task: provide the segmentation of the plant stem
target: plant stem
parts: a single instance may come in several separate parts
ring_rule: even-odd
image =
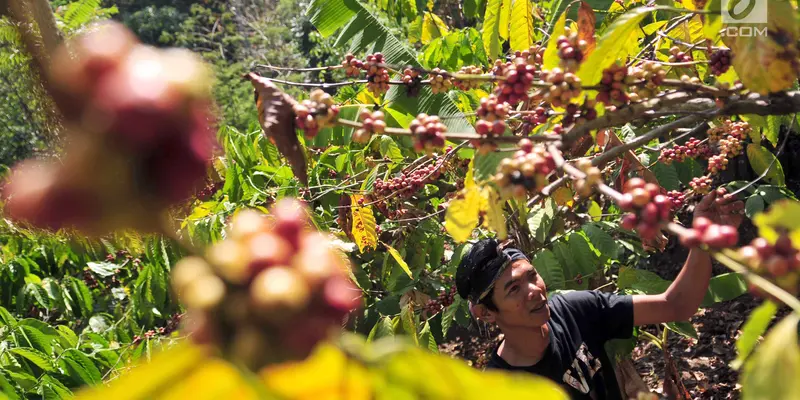
[[[648,332],[640,329],[639,333],[640,337],[644,337],[648,339],[652,343],[657,346],[660,350],[663,350],[662,342],[659,338],[654,335]]]

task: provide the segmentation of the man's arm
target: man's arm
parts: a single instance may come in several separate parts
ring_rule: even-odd
[[[633,295],[634,313],[634,325],[637,326],[687,320],[697,311],[708,289],[712,271],[711,259],[709,254],[698,248],[692,248],[679,275],[664,293],[656,295]],[[726,224],[738,227],[743,218],[741,211],[744,207],[743,202],[737,201],[731,196],[727,194],[718,199],[717,191],[712,191],[699,202],[695,209],[694,218],[703,217],[709,218],[716,223]]]

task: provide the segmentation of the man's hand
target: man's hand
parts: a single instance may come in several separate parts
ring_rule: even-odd
[[[744,202],[735,198],[735,196],[728,194],[724,188],[718,188],[702,198],[700,202],[695,207],[694,214],[694,218],[705,217],[718,224],[730,225],[736,228],[738,228],[744,218]]]

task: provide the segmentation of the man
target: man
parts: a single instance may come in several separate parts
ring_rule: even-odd
[[[505,336],[490,357],[489,368],[528,372],[547,377],[562,385],[574,399],[622,399],[611,362],[605,352],[604,345],[609,339],[631,337],[635,326],[687,320],[696,312],[707,291],[712,269],[710,256],[698,248],[691,249],[682,270],[666,292],[656,295],[621,295],[591,291],[577,291],[548,297],[544,281],[523,253],[513,248],[501,249],[497,240],[485,239],[475,244],[461,262],[456,275],[458,294],[469,301],[472,314],[484,322],[496,324]],[[738,227],[742,220],[743,203],[727,195],[721,196],[712,191],[695,206],[694,218],[705,217],[717,223]]]

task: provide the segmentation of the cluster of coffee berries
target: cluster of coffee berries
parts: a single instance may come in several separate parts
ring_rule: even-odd
[[[531,133],[535,127],[546,122],[549,116],[547,110],[543,107],[539,106],[531,112],[526,113],[522,117],[523,123],[522,121],[521,130],[523,134],[527,135]]]
[[[312,138],[316,136],[321,129],[333,126],[339,113],[339,107],[335,105],[332,96],[320,89],[316,89],[309,94],[309,99],[306,99],[301,102],[294,105],[293,108],[295,115],[295,123],[298,128],[303,130],[306,137]]]
[[[172,287],[187,307],[188,329],[192,339],[200,343],[213,343],[228,357],[256,370],[270,363],[302,359],[308,356],[316,345],[334,331],[339,329],[346,314],[360,305],[360,291],[346,276],[347,260],[330,245],[327,236],[313,230],[305,207],[295,200],[284,198],[271,207],[269,217],[255,210],[241,210],[233,217],[227,238],[209,247],[205,258],[190,256],[178,262],[172,270]]]
[[[215,136],[211,121],[210,71],[199,57],[187,50],[175,49],[159,49],[142,44],[127,28],[117,22],[106,22],[78,36],[54,52],[50,69],[46,70],[55,102],[62,114],[68,140],[61,158],[56,162],[27,160],[15,167],[4,189],[5,211],[10,218],[46,229],[76,228],[89,235],[101,235],[117,229],[131,228],[149,231],[158,230],[161,214],[170,208],[186,201],[203,185],[215,145]]]
[[[581,80],[574,74],[570,72],[564,72],[559,68],[555,68],[549,71],[541,71],[541,78],[552,86],[545,90],[543,100],[550,103],[555,107],[562,107],[569,103],[571,99],[579,96],[581,91]]]
[[[712,179],[708,176],[697,177],[693,178],[690,182],[690,186],[695,193],[704,194],[710,193],[712,186]]]
[[[518,51],[515,52],[515,57],[525,59],[526,63],[533,66],[536,70],[540,69],[543,63],[543,58],[545,50],[545,46],[544,47],[538,44],[531,46],[528,50]]]
[[[500,82],[495,92],[500,102],[506,102],[513,106],[528,98],[528,92],[534,79],[534,74],[535,68],[527,63],[524,58],[516,58],[504,72],[505,81]]]
[[[434,68],[429,75],[431,91],[435,94],[441,93],[445,93],[450,90],[453,86],[452,80],[447,72],[438,68]]]
[[[707,172],[711,175],[715,174],[723,170],[726,170],[729,162],[727,156],[722,154],[712,156],[708,159]]]
[[[692,57],[691,53],[686,53],[680,50],[679,46],[672,46],[669,50],[670,55],[669,58],[669,63],[678,63],[689,62],[693,61],[693,57]]]
[[[439,149],[445,146],[446,140],[445,133],[447,129],[438,116],[432,116],[422,113],[417,116],[411,123],[409,127],[414,138],[414,147],[417,152],[431,152],[436,149]]]
[[[93,290],[99,288],[99,283],[90,269],[86,268],[85,268],[83,272],[83,276],[82,277],[84,282],[88,288]]]
[[[682,245],[689,247],[694,247],[703,244],[713,249],[722,249],[736,246],[738,239],[738,230],[732,226],[716,224],[706,217],[698,217],[693,220],[692,228],[681,234],[679,239]]]
[[[672,204],[672,211],[676,211],[682,207],[683,207],[685,200],[685,194],[682,192],[673,190],[666,193],[666,195]]]
[[[742,140],[732,135],[730,135],[725,138],[719,140],[718,143],[720,154],[724,155],[729,158],[733,158],[741,154],[743,149]]]
[[[582,171],[586,176],[583,178],[578,179],[574,182],[574,186],[578,194],[583,197],[587,197],[591,195],[593,188],[597,185],[602,182],[602,171],[597,167],[592,165],[592,162],[588,159],[583,158],[576,162],[576,167]]]
[[[497,96],[493,94],[488,97],[481,98],[479,107],[475,114],[480,118],[476,123],[475,128],[477,133],[484,136],[491,135],[501,135],[505,132],[506,126],[505,120],[511,108],[508,103],[500,101]]]
[[[564,115],[562,121],[562,126],[568,126],[574,123],[579,124],[596,119],[597,117],[597,110],[595,109],[596,103],[595,99],[587,99],[580,107],[576,104],[572,103],[566,105]]]
[[[216,192],[223,188],[224,184],[224,181],[220,181],[218,182],[209,182],[196,193],[195,197],[200,201],[207,201],[211,199]]]
[[[558,54],[560,59],[559,66],[566,71],[573,72],[577,72],[581,62],[583,61],[584,55],[583,53],[586,49],[587,45],[587,41],[578,38],[578,32],[574,32],[568,27],[566,27],[564,35],[562,35],[557,38]]]
[[[555,169],[555,163],[552,156],[541,146],[534,147],[533,142],[528,139],[522,139],[519,143],[519,149],[512,158],[503,159],[499,165],[497,173],[493,177],[494,183],[499,187],[502,198],[524,198],[528,192],[539,192],[548,182],[547,176]]]
[[[366,75],[367,81],[367,88],[376,97],[388,91],[390,79],[388,69],[382,65],[384,62],[384,58],[383,54],[378,52],[367,56],[364,67],[367,71]]]
[[[654,97],[658,94],[660,86],[666,77],[667,71],[661,64],[651,61],[646,61],[638,65],[630,68],[628,72],[629,80],[628,79],[630,93],[628,95],[631,102],[639,102],[646,99]]]
[[[681,162],[688,158],[694,158],[699,156],[704,157],[709,156],[710,148],[697,138],[691,138],[683,145],[675,145],[671,148],[662,150],[659,159],[661,161],[668,165],[675,161]]]
[[[362,123],[362,127],[357,129],[353,134],[352,139],[355,143],[368,143],[373,134],[382,134],[386,128],[386,124],[384,120],[384,112],[378,111],[370,112],[366,110],[360,111],[359,118]]]
[[[458,89],[466,91],[472,89],[479,88],[484,82],[479,79],[463,79],[455,78],[453,83]],[[483,70],[478,66],[463,66],[458,72],[458,74],[463,75],[474,75],[478,76],[483,74]]]
[[[692,0],[694,5],[695,9],[701,10],[705,9],[705,8],[707,1],[708,0]]]
[[[598,91],[597,100],[605,104],[619,106],[629,103],[629,98],[627,90],[629,77],[627,67],[619,62],[616,63],[605,69],[603,72]]]
[[[360,74],[362,69],[364,69],[364,65],[363,62],[355,58],[353,54],[348,53],[345,57],[345,59],[342,63],[342,67],[345,68],[345,72],[348,77],[358,77]]]
[[[784,231],[776,240],[773,245],[763,238],[755,238],[749,245],[741,247],[738,253],[743,263],[759,274],[767,277],[783,289],[795,296],[800,295],[800,253],[794,246],[789,236]]]
[[[421,189],[426,184],[436,181],[441,175],[444,164],[444,157],[439,157],[429,165],[414,170],[408,173],[402,172],[398,175],[387,181],[378,178],[374,184],[374,189],[369,198],[377,199],[376,200],[393,196],[400,198],[406,198],[410,197]]]
[[[168,320],[166,326],[157,328],[153,330],[148,330],[142,335],[134,335],[132,342],[133,346],[140,344],[142,341],[151,339],[158,336],[164,336],[169,335],[173,332],[178,329],[183,314],[178,314],[176,313]]]
[[[631,212],[622,218],[621,225],[624,229],[631,230],[635,229],[643,239],[652,240],[659,232],[661,223],[670,220],[672,213],[672,201],[665,195],[661,194],[662,190],[657,184],[647,183],[641,178],[636,177],[627,181],[624,186],[624,193],[618,204],[621,210]]]
[[[405,68],[403,74],[402,81],[406,87],[408,96],[412,97],[416,97],[419,93],[422,86],[422,79],[419,70],[412,68]]]
[[[425,304],[424,309],[428,314],[428,316],[432,316],[442,311],[453,303],[457,290],[456,286],[454,284],[450,290],[445,290],[440,293],[436,299],[431,299]]]
[[[710,128],[707,132],[708,137],[710,142],[715,143],[729,135],[737,139],[742,140],[749,136],[752,129],[749,123],[744,121],[735,122],[727,118],[721,125]]]
[[[730,49],[724,48],[726,49],[720,49],[713,52],[712,53],[709,58],[709,62],[711,70],[714,75],[719,76],[725,73],[730,68],[731,64],[732,57],[732,53]]]

